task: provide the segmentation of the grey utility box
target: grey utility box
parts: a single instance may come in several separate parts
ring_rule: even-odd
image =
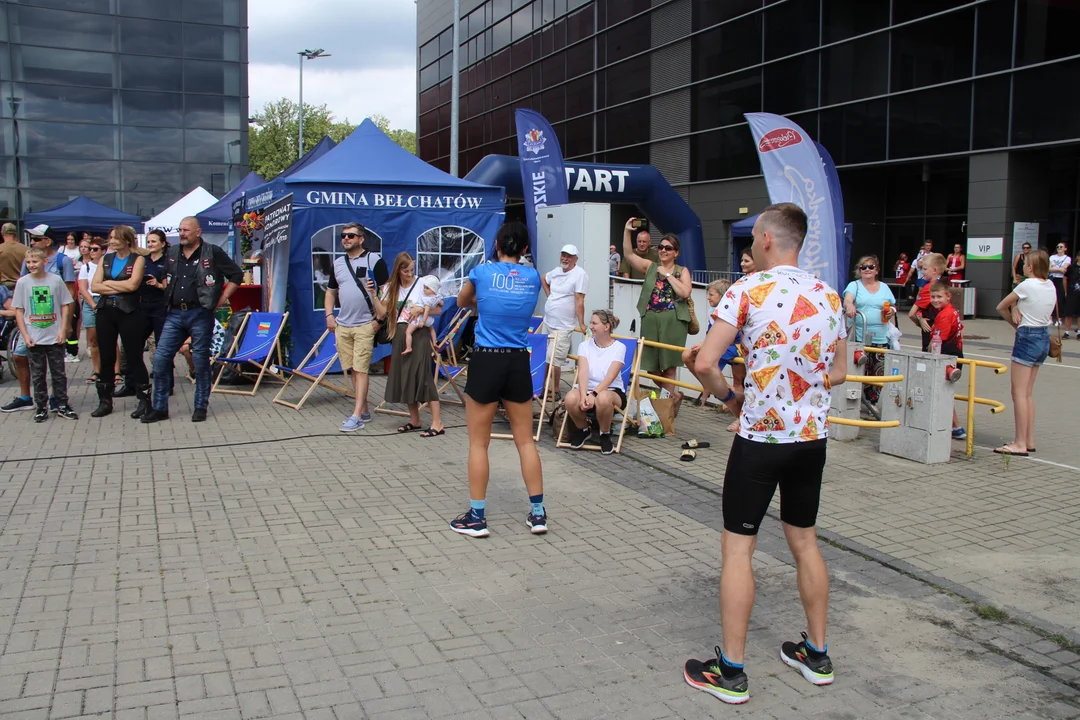
[[[832,389],[831,398],[830,416],[858,420],[860,416],[862,389],[861,383],[848,382]],[[847,345],[847,360],[848,374],[855,375],[863,374],[865,368],[856,363],[856,358],[864,352],[862,343],[856,343],[853,339],[853,333],[850,333]],[[849,441],[857,439],[859,435],[860,427],[832,423],[829,428],[829,438],[834,440]]]
[[[951,430],[954,405],[954,384],[947,379],[947,371],[958,363],[954,356],[905,351],[891,351],[885,355],[885,376],[904,375],[904,381],[884,384],[881,397],[882,421],[900,420],[900,427],[882,429],[880,436],[880,452],[909,459],[926,464],[949,462],[952,446]]]

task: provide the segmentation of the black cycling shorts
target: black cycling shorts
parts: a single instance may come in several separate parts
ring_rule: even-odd
[[[488,404],[500,401],[518,403],[529,402],[533,396],[529,353],[528,349],[510,348],[497,348],[475,347],[471,356],[466,382],[465,393],[478,403]]]
[[[778,485],[780,490],[782,522],[800,528],[809,528],[816,525],[822,479],[826,458],[827,439],[789,443],[775,443],[755,442],[736,435],[730,452],[724,480],[722,501],[724,529],[734,533],[744,535],[756,535]]]

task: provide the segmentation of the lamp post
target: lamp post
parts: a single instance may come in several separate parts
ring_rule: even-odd
[[[454,0],[453,5],[452,55],[451,100],[450,153],[450,174],[455,177],[459,177],[459,135],[460,107],[459,103],[460,81],[459,77],[460,16],[460,0]]]
[[[233,164],[231,157],[232,148],[241,145],[241,141],[237,139],[238,140],[233,140],[227,143],[227,161],[228,159],[226,182],[226,191],[232,190],[231,175]]]
[[[303,143],[303,63],[305,59],[310,60],[332,56],[321,48],[313,51],[306,49],[302,51],[298,52],[299,58],[299,131],[298,158],[304,156]]]

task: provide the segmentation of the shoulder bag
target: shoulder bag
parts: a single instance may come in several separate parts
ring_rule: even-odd
[[[1062,363],[1062,336],[1061,325],[1057,324],[1057,337],[1051,335],[1049,339],[1049,350],[1048,354],[1050,358],[1054,358],[1060,363]],[[1057,314],[1060,322],[1061,318],[1057,303],[1055,300],[1055,314]]]
[[[376,314],[372,301],[364,284],[360,282],[358,278],[348,255],[346,253],[344,260],[350,275],[356,285],[361,292],[369,308],[370,313],[379,326],[375,333],[375,344],[389,344],[392,340],[387,334],[389,324],[388,320],[389,312],[380,317]],[[367,273],[370,277],[370,266]]]
[[[688,335],[697,335],[701,330],[694,303],[692,293],[684,299],[687,304],[690,318],[688,326]],[[687,268],[683,267],[681,272],[689,272]]]

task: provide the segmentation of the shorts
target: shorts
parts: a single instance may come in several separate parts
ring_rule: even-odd
[[[724,480],[722,500],[724,529],[739,535],[756,535],[778,485],[780,490],[782,522],[800,528],[815,527],[818,512],[823,471],[826,459],[827,439],[788,443],[769,443],[752,441],[736,435],[730,452]]]
[[[1074,291],[1067,295],[1062,310],[1064,317],[1074,318],[1080,316],[1080,292]]]
[[[627,399],[625,391],[618,388],[610,387],[605,390],[613,393],[617,395],[620,403],[619,408],[621,410],[627,408]],[[575,385],[576,388],[580,389],[580,386]]]
[[[533,397],[533,386],[530,367],[530,355],[528,349],[520,348],[497,348],[475,347],[471,356],[465,389],[465,393],[476,402],[482,404],[491,404],[500,400],[513,403],[529,402]]]
[[[82,303],[82,326],[86,329],[92,329],[96,327],[96,311],[84,300]]]
[[[1050,347],[1049,329],[1045,327],[1018,327],[1016,333],[1011,359],[1018,364],[1030,367],[1036,367],[1044,363],[1048,356]]]
[[[338,325],[335,331],[336,346],[340,362],[343,369],[350,369],[355,373],[368,374],[371,363],[374,344],[375,330],[370,322],[358,326],[350,327]]]
[[[28,349],[22,337],[21,333],[16,330],[17,338],[16,345],[13,352],[14,355],[22,357],[28,357],[29,355]]]
[[[543,324],[537,332],[544,333],[548,333],[548,352],[552,360],[553,367],[562,368],[567,367],[567,360],[571,345],[572,336],[574,331],[572,329],[556,330],[549,330]],[[554,343],[554,353],[552,356],[552,346]]]

